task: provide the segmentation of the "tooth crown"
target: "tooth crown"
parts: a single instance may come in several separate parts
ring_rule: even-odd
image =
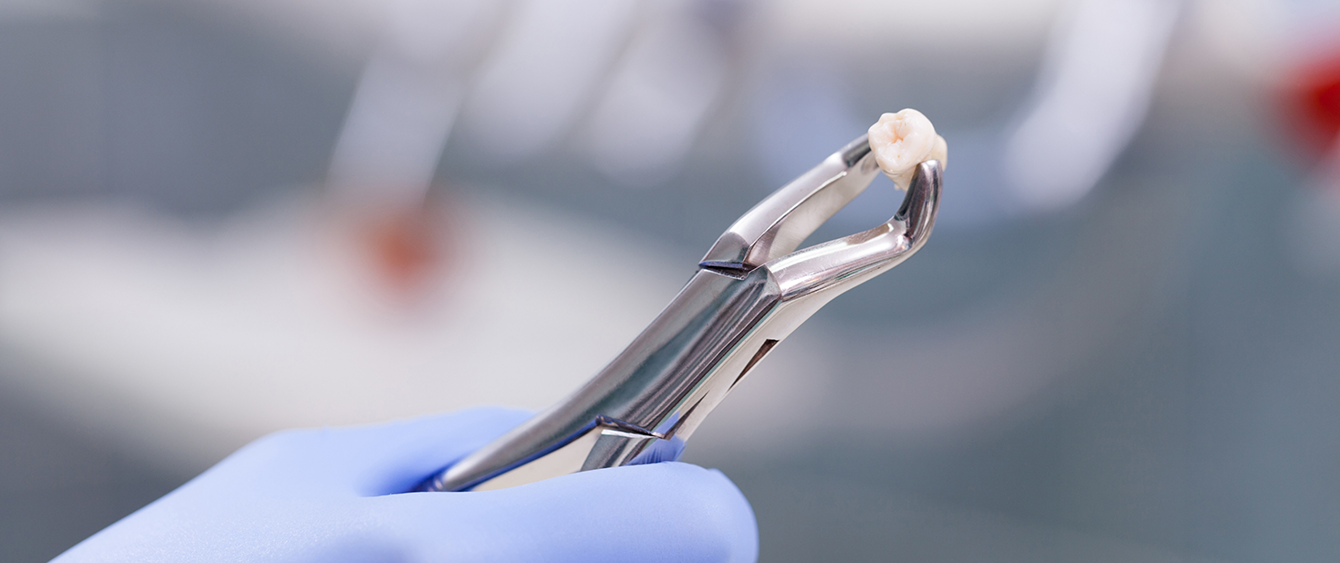
[[[876,123],[868,129],[869,142],[877,163],[883,172],[891,178],[899,189],[906,190],[917,164],[926,160],[937,160],[943,169],[947,159],[947,146],[943,138],[936,134],[934,127],[928,118],[915,109],[904,109],[896,113],[884,113]]]

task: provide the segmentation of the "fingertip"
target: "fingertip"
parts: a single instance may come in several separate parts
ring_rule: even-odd
[[[738,487],[722,472],[682,462],[652,464],[604,469],[579,473],[549,480],[555,487],[566,486],[579,497],[599,504],[602,512],[623,511],[621,520],[639,524],[642,532],[655,531],[658,544],[656,548],[639,556],[653,560],[733,562],[750,563],[757,560],[758,552],[757,522],[750,504]]]
[[[743,562],[755,562],[758,556],[758,531],[756,518],[749,502],[743,493],[729,477],[719,470],[681,462],[662,463],[666,472],[676,472],[683,479],[681,489],[695,496],[687,501],[698,508],[693,511],[696,519],[695,527],[702,533],[715,535],[723,544],[725,557],[720,561]]]

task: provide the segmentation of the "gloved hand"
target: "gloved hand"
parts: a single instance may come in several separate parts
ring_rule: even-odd
[[[739,490],[721,473],[682,463],[664,463],[589,471],[504,490],[461,493],[401,493],[527,418],[527,413],[497,409],[482,409],[373,426],[277,432],[251,443],[185,485],[87,539],[57,558],[58,562],[248,561],[393,562],[444,561],[692,561],[753,562],[757,556],[757,530],[752,511]]]

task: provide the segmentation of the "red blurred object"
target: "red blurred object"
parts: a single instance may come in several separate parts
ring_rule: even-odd
[[[443,282],[451,261],[453,236],[449,209],[434,197],[421,205],[386,209],[365,218],[361,232],[377,275],[392,292],[406,298],[412,298]]]
[[[421,213],[407,213],[402,215],[389,217],[372,225],[369,235],[377,265],[385,279],[399,290],[413,291],[422,283],[436,261],[436,250],[431,231]]]
[[[1330,149],[1340,136],[1340,43],[1335,43],[1328,49],[1319,49],[1304,57],[1286,84],[1285,97],[1295,135],[1319,157]]]

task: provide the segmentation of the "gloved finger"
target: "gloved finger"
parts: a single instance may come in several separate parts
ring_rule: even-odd
[[[473,409],[442,415],[431,415],[409,420],[347,429],[348,434],[341,445],[359,457],[353,476],[355,493],[370,496],[407,492],[429,476],[483,446],[530,417],[532,412],[494,407]]]
[[[416,552],[403,554],[408,560],[597,562],[601,561],[752,562],[757,558],[757,526],[750,506],[738,489],[720,472],[682,463],[663,463],[583,472],[498,491],[458,493],[416,493],[363,499],[376,507],[377,528],[396,537],[387,544],[411,546]]]

